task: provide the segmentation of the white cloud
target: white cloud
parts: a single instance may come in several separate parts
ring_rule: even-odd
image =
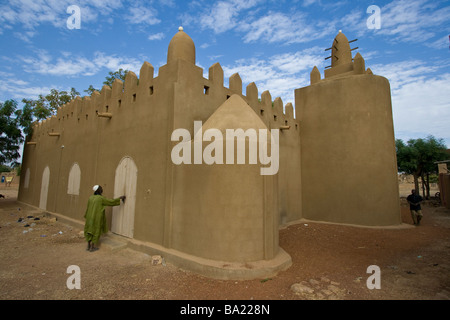
[[[200,17],[200,23],[203,28],[208,28],[213,29],[215,33],[219,34],[229,30],[233,29],[237,26],[238,20],[238,15],[244,10],[254,7],[260,0],[231,0],[229,1],[220,1],[214,4],[212,8],[203,13]]]
[[[428,64],[423,61],[419,60],[409,60],[405,61],[397,62],[382,65],[378,64],[374,65],[370,67],[373,72],[377,74],[381,75],[385,77],[389,80],[391,85],[391,89],[394,91],[401,88],[407,84],[416,82],[424,80],[432,74],[438,71],[440,68],[439,66],[435,66]]]
[[[68,52],[62,52],[62,57],[54,59],[45,51],[38,51],[37,57],[20,57],[20,59],[24,64],[23,69],[28,72],[46,75],[61,76],[89,76],[97,74],[101,69],[105,69],[109,71],[115,71],[120,68],[130,70],[136,73],[139,72],[142,62],[137,60],[136,58],[131,58],[114,55],[108,55],[102,52],[95,52],[92,57],[79,56]]]
[[[24,42],[31,43],[31,40],[35,34],[35,32],[33,31],[26,31],[22,32],[13,32],[14,36],[24,41]]]
[[[436,8],[437,3],[425,0],[396,0],[381,8],[381,24],[380,34],[395,36],[397,40],[404,41],[413,41],[420,42],[425,41],[435,36],[437,30],[435,28],[450,20],[450,7]]]
[[[431,134],[438,138],[443,138],[450,148],[450,130],[448,130],[448,122],[450,118],[450,72],[441,72],[447,68],[441,65],[433,65],[421,60],[409,60],[396,63],[370,66],[374,73],[385,77],[390,81],[394,122],[396,137],[406,139],[424,137]],[[259,94],[266,90],[270,91],[272,98],[281,97],[285,105],[288,101],[294,103],[294,90],[309,85],[309,75],[314,64],[323,69],[324,61],[322,56],[312,54],[321,51],[316,48],[301,51],[276,55],[263,59],[250,58],[238,60],[232,65],[223,65],[224,73],[227,80],[233,73],[239,73],[243,82],[243,94],[245,94],[245,86],[254,81],[257,86]]]
[[[164,33],[160,32],[158,33],[149,35],[148,38],[150,40],[161,40],[165,37]]]
[[[66,11],[69,6],[76,5],[80,6],[81,16],[81,24],[95,22],[99,15],[110,15],[116,9],[120,8],[122,4],[121,0],[111,0],[107,1],[95,0],[84,1],[81,3],[77,3],[72,0],[15,0],[0,5],[0,34],[2,29],[6,29],[19,26],[27,31],[33,31],[41,25],[48,24],[52,25],[57,28],[66,28],[66,22],[70,15]],[[23,40],[29,40],[35,33],[22,35]]]
[[[335,31],[335,29],[331,24],[323,23],[319,20],[314,20],[308,19],[307,15],[297,12],[290,14],[277,13],[264,16],[250,24],[250,28],[244,39],[246,42],[259,41],[264,41],[270,43],[280,43],[287,44],[304,43],[319,39]],[[255,36],[259,34],[259,38]]]
[[[36,73],[44,76],[48,75],[54,77],[66,77],[81,78],[98,74],[99,72],[106,74],[110,71],[116,71],[121,68],[132,71],[138,75],[143,62],[139,59],[115,55],[108,55],[102,52],[95,52],[91,57],[79,56],[66,51],[62,52],[60,57],[54,58],[45,50],[39,50],[34,57],[18,57],[12,62],[22,65],[24,71],[31,73]],[[22,80],[18,80],[13,73],[0,71],[0,95],[20,101],[24,98],[36,99],[41,94],[48,94],[51,89],[64,90],[70,90],[70,88],[63,87],[59,84],[45,85],[40,86],[33,82]],[[10,57],[1,57],[4,59],[11,61]],[[22,79],[27,79],[27,77],[22,77]]]
[[[50,87],[46,86],[38,87],[40,86],[33,86],[29,83],[25,81],[21,80],[10,79],[6,80],[0,79],[0,96],[6,96],[10,99],[14,99],[20,102],[23,98],[28,99],[35,99],[41,94],[48,94],[52,88],[60,88],[55,86]]]
[[[317,0],[304,0],[303,2],[303,6],[307,7],[308,6],[309,6],[319,1]]]
[[[447,146],[450,147],[450,132],[449,128],[450,110],[450,72],[441,76],[409,83],[393,92],[392,97],[394,120],[394,124],[400,138],[404,136],[406,140],[413,138],[424,138],[428,135],[433,135],[438,138],[443,138],[446,142]]]
[[[131,7],[129,10],[129,15],[126,16],[126,18],[130,23],[135,24],[146,24],[153,25],[157,24],[161,22],[161,20],[156,17],[157,13],[155,9],[143,6],[138,6],[140,7]]]
[[[229,78],[233,73],[239,73],[244,85],[243,92],[245,95],[245,86],[252,82],[257,85],[259,94],[266,90],[270,91],[272,98],[281,97],[284,103],[290,102],[294,103],[294,90],[304,86],[309,85],[309,75],[312,69],[316,65],[319,67],[323,65],[323,56],[311,54],[316,48],[290,53],[286,53],[269,57],[266,59],[258,59],[254,58],[248,59],[243,59],[236,61],[235,65],[223,67],[225,77]],[[320,52],[320,50],[315,51]]]
[[[142,61],[135,58],[113,55],[108,55],[102,52],[95,52],[93,62],[97,66],[98,70],[104,68],[110,71],[116,71],[121,68],[125,70],[133,71],[134,73],[139,74],[140,69],[143,63]]]
[[[52,2],[48,2],[40,0],[33,1],[29,0],[19,0],[15,1],[11,1],[7,4],[0,5],[0,21],[3,26],[3,24],[14,25],[19,24],[28,29],[32,29],[42,23],[49,23],[55,26],[60,26],[64,24],[58,18],[58,16],[65,12],[65,8],[70,5],[68,1]]]
[[[219,34],[232,30],[243,34],[243,38],[245,43],[257,42],[280,43],[290,44],[295,43],[302,43],[314,40],[320,38],[334,29],[331,24],[324,23],[318,19],[313,20],[304,13],[297,10],[288,13],[273,11],[265,12],[258,6],[262,2],[257,0],[251,1],[228,0],[215,3],[211,8],[205,9],[197,20],[202,29],[212,29],[214,33]],[[184,20],[191,23],[197,21],[192,17],[187,17],[185,13]]]
[[[270,64],[274,66],[278,69],[284,73],[289,74],[294,74],[303,71],[310,71],[314,66],[318,66],[322,65],[324,60],[322,56],[318,55],[313,55],[312,52],[318,52],[320,53],[323,49],[316,47],[309,49],[299,52],[282,54],[274,56],[270,59]]]
[[[394,124],[397,137],[401,139],[406,140],[413,138],[424,138],[430,134],[436,137],[445,139],[446,143],[450,148],[450,132],[448,123],[450,118],[450,72],[442,72],[442,66],[434,66],[420,60],[409,60],[385,65],[374,65],[372,69],[375,74],[379,74],[387,78],[390,82],[391,86],[392,104],[394,119]]]
[[[370,16],[366,11],[364,7],[357,7],[343,17],[330,22],[330,24],[337,25],[342,25],[347,30],[354,31],[359,36],[371,33],[386,36],[392,41],[397,42],[401,42],[426,43],[440,34],[450,19],[450,6],[439,7],[442,1],[422,0],[394,0],[383,6],[379,5],[380,9],[381,29],[368,29],[366,24],[367,20]]]
[[[424,44],[431,48],[441,50],[439,49],[444,49],[448,50],[450,47],[450,39],[449,35],[446,35],[434,41],[429,43]]]

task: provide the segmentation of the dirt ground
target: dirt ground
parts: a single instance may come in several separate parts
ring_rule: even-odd
[[[168,263],[152,265],[152,256],[128,249],[113,251],[103,248],[95,252],[85,251],[86,243],[80,234],[81,230],[51,219],[35,209],[16,203],[17,190],[3,188],[0,192],[7,197],[0,199],[0,300],[129,300],[363,300],[450,300],[450,210],[438,206],[432,201],[423,205],[424,218],[420,226],[414,227],[406,203],[402,198],[402,217],[404,224],[401,228],[367,228],[310,222],[303,222],[280,229],[280,245],[292,258],[292,267],[271,278],[240,281],[210,279],[178,268]],[[81,289],[69,289],[66,282],[72,274],[67,272],[68,267],[73,265],[79,266]],[[366,270],[373,264],[380,268],[380,289],[368,289],[367,279],[373,275]]]

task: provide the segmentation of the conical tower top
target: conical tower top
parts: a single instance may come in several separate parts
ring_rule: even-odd
[[[331,67],[334,67],[352,62],[352,55],[350,46],[349,41],[345,35],[344,35],[340,29],[339,32],[333,41],[331,57]]]
[[[167,59],[167,63],[181,59],[195,64],[196,54],[195,45],[192,39],[183,31],[183,27],[179,26],[178,31],[169,43]]]

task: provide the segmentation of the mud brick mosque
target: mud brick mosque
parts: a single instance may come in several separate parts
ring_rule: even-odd
[[[129,247],[164,256],[166,261],[209,277],[225,279],[250,279],[271,276],[291,265],[290,255],[279,246],[279,227],[300,221],[317,221],[364,226],[393,226],[401,224],[395,144],[389,80],[366,69],[363,57],[358,53],[353,57],[348,38],[340,31],[333,41],[331,48],[331,68],[325,69],[323,78],[317,67],[312,68],[310,86],[295,89],[295,106],[278,98],[273,99],[269,91],[259,92],[255,83],[250,83],[243,94],[242,80],[237,72],[229,78],[229,87],[224,87],[224,73],[219,63],[211,65],[207,79],[195,63],[196,51],[193,40],[180,28],[168,45],[167,63],[160,68],[155,78],[153,65],[143,62],[139,75],[129,71],[124,82],[116,79],[111,87],[107,86],[89,96],[77,98],[60,108],[55,116],[35,124],[33,132],[27,139],[24,149],[18,200],[55,215],[66,221],[83,226],[86,207],[93,185],[102,184],[105,197],[127,196],[126,203],[106,210],[111,236],[126,239]],[[279,129],[279,169],[275,175],[261,175],[261,164],[185,164],[174,164],[170,154],[179,141],[172,141],[172,133],[179,128],[186,128],[194,138],[194,121],[201,121],[203,132],[210,128],[221,130],[234,129]]]

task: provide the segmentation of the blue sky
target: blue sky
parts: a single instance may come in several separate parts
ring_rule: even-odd
[[[300,0],[296,1],[270,0],[177,1],[171,0],[150,1],[98,0],[81,1],[69,0],[20,0],[8,1],[0,0],[0,100],[30,98],[49,93],[50,89],[67,90],[73,87],[84,96],[84,91],[91,85],[100,90],[108,72],[121,68],[134,71],[138,75],[144,60],[154,65],[156,77],[159,67],[165,64],[168,44],[181,25],[195,42],[197,65],[203,68],[206,77],[210,65],[219,62],[225,71],[225,84],[233,73],[239,72],[244,86],[255,81],[260,93],[269,89],[273,99],[281,97],[284,103],[294,102],[294,89],[309,85],[309,73],[316,65],[323,75],[324,69],[330,62],[324,49],[329,47],[340,29],[350,39],[358,39],[351,47],[360,47],[353,53],[360,52],[373,72],[390,79],[392,98],[395,135],[400,139],[422,138],[431,135],[444,139],[450,149],[450,1],[429,0],[353,1]],[[80,29],[68,29],[67,22],[73,11],[66,11],[72,4],[80,8]],[[380,29],[368,29],[367,22],[373,13],[367,10],[372,4],[380,7]]]

